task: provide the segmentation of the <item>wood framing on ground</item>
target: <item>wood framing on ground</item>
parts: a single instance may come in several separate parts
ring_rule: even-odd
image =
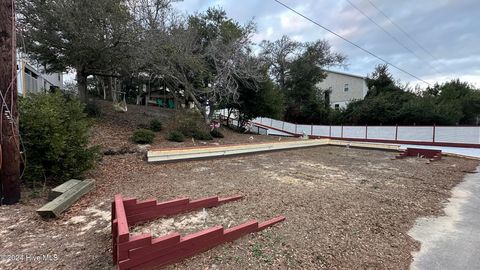
[[[346,146],[395,151],[399,151],[401,145],[391,144],[385,144],[366,142],[355,142],[341,141],[326,139],[317,139],[303,140],[299,139],[298,141],[279,142],[271,143],[261,143],[221,146],[177,148],[165,149],[155,149],[148,151],[147,156],[148,162],[168,162],[186,160],[208,158],[214,158],[247,154],[252,154],[266,152],[314,147],[331,145],[338,146]]]
[[[184,236],[182,236],[177,232],[160,237],[154,238],[149,234],[144,234],[133,236],[129,234],[129,227],[144,222],[157,218],[170,216],[198,209],[215,207],[221,204],[241,199],[242,196],[219,198],[218,196],[196,200],[191,200],[187,198],[183,198],[159,203],[155,200],[138,201],[134,199],[125,199],[118,193],[112,203],[112,248],[113,262],[117,265],[117,269],[140,269],[163,266],[174,263],[207,250],[223,243],[232,241],[248,233],[260,231],[284,220],[283,215],[264,222],[250,221],[232,228],[226,229],[222,226],[217,226]]]

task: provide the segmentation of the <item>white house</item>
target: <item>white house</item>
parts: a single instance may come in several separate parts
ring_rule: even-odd
[[[330,90],[327,94],[330,101],[331,107],[336,108],[345,108],[350,101],[357,100],[361,100],[366,96],[368,89],[366,84],[365,77],[360,76],[336,71],[327,71],[328,77],[321,82],[317,86],[323,90]]]
[[[44,67],[35,63],[22,53],[17,53],[17,85],[18,93],[24,96],[28,93],[35,93],[44,90],[49,90],[52,88],[61,88],[63,85],[63,73],[46,73]]]

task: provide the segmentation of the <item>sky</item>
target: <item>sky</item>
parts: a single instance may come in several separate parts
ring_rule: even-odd
[[[390,33],[391,37],[365,17],[346,0],[281,0],[282,2],[315,21],[399,67],[432,84],[458,78],[480,87],[480,0],[405,0],[401,1],[383,0],[349,0],[355,6]],[[184,13],[202,12],[211,7],[222,7],[229,16],[243,25],[252,20],[257,24],[257,31],[252,38],[256,44],[264,40],[275,40],[286,34],[297,41],[314,41],[322,38],[330,42],[334,51],[344,53],[348,58],[346,68],[332,68],[332,69],[363,76],[371,74],[375,66],[383,62],[338,38],[289,10],[272,0],[185,0],[174,4],[175,8]],[[395,78],[412,86],[418,85],[423,88],[428,85],[392,67],[390,69]],[[372,3],[406,32],[429,53],[426,52],[397,28],[370,3]],[[396,38],[403,46],[396,42]]]

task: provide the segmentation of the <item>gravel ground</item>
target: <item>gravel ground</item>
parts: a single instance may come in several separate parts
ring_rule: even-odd
[[[215,225],[233,226],[252,219],[261,221],[283,214],[287,220],[264,231],[246,236],[232,243],[225,244],[168,268],[177,269],[408,269],[412,259],[411,252],[419,248],[419,244],[406,234],[418,217],[443,215],[442,205],[448,200],[452,188],[461,181],[466,171],[474,170],[479,161],[446,157],[437,162],[428,163],[423,159],[412,158],[392,160],[396,153],[370,150],[327,146],[321,147],[211,160],[192,161],[166,164],[147,164],[142,153],[105,156],[96,169],[86,175],[97,180],[97,187],[73,206],[59,219],[44,221],[34,211],[46,201],[43,197],[33,197],[31,190],[24,189],[22,202],[16,205],[0,207],[0,269],[111,269],[110,202],[117,193],[140,199],[156,198],[160,201],[181,197],[199,198],[216,195],[225,196],[243,194],[245,199],[217,207],[154,221],[131,228],[131,233],[150,232],[155,236],[174,231],[187,234]],[[120,144],[131,144],[126,141],[139,119],[118,119],[107,114],[95,126],[93,142],[102,142],[104,147],[116,147]],[[245,143],[251,141],[250,135],[227,133],[223,143]],[[129,108],[129,113],[142,119],[143,111]],[[255,136],[254,141],[279,140],[273,137]],[[155,146],[161,147],[170,146],[160,138]],[[116,125],[123,131],[114,133]]]

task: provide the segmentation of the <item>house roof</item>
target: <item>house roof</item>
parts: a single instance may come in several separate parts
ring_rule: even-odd
[[[354,77],[358,78],[365,79],[366,77],[358,75],[352,74],[347,73],[343,72],[328,70],[324,70],[328,73],[333,73],[347,76]]]

